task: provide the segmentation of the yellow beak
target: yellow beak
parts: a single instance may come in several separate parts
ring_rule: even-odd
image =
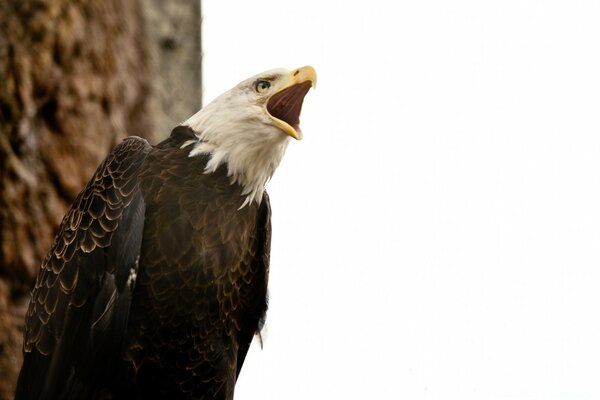
[[[304,97],[311,87],[316,88],[317,77],[315,69],[310,66],[304,66],[290,72],[286,77],[282,78],[283,81],[279,90],[270,97],[267,103],[267,110],[277,125],[287,134],[297,140],[302,139],[302,132],[299,126],[299,117]]]
[[[317,78],[316,70],[311,66],[305,66],[292,71],[290,74],[295,81],[296,84],[305,82],[310,80],[312,88],[316,88]]]

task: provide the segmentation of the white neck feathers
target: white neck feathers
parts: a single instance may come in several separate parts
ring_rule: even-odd
[[[261,106],[235,108],[235,101],[230,102],[226,92],[222,97],[211,103],[183,123],[195,131],[198,139],[186,142],[182,147],[193,146],[189,154],[190,158],[204,153],[211,157],[205,168],[205,173],[214,173],[220,165],[226,164],[231,183],[241,185],[243,189],[242,193],[245,198],[240,208],[254,202],[260,204],[267,183],[280,163],[289,142],[289,137],[284,134],[270,123],[269,118],[263,111]]]

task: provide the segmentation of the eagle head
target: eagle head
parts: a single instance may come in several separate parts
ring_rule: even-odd
[[[232,184],[240,184],[243,188],[242,194],[246,197],[242,207],[254,201],[260,203],[266,182],[270,179],[282,158],[290,138],[300,140],[303,135],[299,125],[299,118],[304,98],[310,88],[316,86],[316,71],[310,65],[292,70],[276,69],[261,73],[243,81],[228,91],[219,96],[182,124],[195,131],[198,140],[187,142],[183,146],[193,145],[189,157],[207,153],[210,158],[205,169],[205,173],[213,173],[221,164],[226,164]]]

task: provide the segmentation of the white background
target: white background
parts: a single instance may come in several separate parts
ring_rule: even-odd
[[[255,341],[236,387],[236,399],[600,399],[600,2],[596,1],[245,1],[203,1],[204,98],[206,102],[246,78],[269,68],[314,65],[319,75],[318,88],[307,95],[301,120],[306,139],[292,143],[269,187],[273,209],[273,232],[269,310],[264,350]]]

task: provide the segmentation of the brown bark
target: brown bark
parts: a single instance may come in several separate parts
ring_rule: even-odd
[[[0,4],[0,399],[10,399],[21,360],[21,335],[23,316],[31,284],[50,245],[56,228],[70,203],[111,148],[128,134],[149,137],[153,134],[153,105],[146,36],[140,5],[137,0],[2,0]]]

